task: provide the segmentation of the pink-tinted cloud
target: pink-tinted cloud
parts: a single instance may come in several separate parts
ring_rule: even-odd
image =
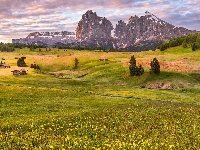
[[[73,1],[75,0],[4,0],[0,2],[0,41],[11,41],[12,38],[26,37],[29,32],[40,31],[60,31],[64,30],[71,31],[75,31],[78,22],[81,18],[83,13],[84,13],[88,10],[92,10],[96,12],[100,16],[104,16],[111,20],[114,26],[120,20],[127,22],[130,16],[139,15],[144,15],[144,12],[147,11],[151,12],[159,18],[177,26],[183,26],[187,28],[196,30],[200,30],[200,9],[199,11],[200,5],[199,0],[188,1],[188,0],[124,0],[89,0],[85,1],[79,0]]]

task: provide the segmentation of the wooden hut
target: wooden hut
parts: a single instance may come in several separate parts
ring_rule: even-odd
[[[0,68],[10,68],[10,65],[8,64],[1,64],[0,62]]]
[[[27,73],[28,72],[24,69],[21,69],[17,70],[10,71],[13,72],[13,75],[26,75]]]

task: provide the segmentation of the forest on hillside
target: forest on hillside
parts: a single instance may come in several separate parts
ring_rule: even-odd
[[[183,48],[192,47],[190,48],[194,51],[198,49],[200,49],[200,33],[194,33],[196,34],[191,34],[187,36],[184,36],[178,37],[174,39],[172,39],[168,42],[166,42],[162,44],[158,47],[161,51],[163,51],[169,48],[178,46],[182,46]]]

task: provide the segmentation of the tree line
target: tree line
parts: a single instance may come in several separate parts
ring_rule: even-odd
[[[179,46],[183,46],[181,47],[185,48],[189,47],[194,51],[198,49],[200,49],[200,33],[196,33],[194,34],[190,34],[187,36],[183,36],[172,39],[168,42],[166,42],[160,45],[158,48],[159,49],[162,51],[163,51],[169,48]]]
[[[19,43],[5,43],[1,42],[0,45],[0,51],[3,52],[11,52],[15,51],[16,48],[22,49],[25,48],[30,48],[31,52],[32,51],[37,48],[46,48],[46,46],[45,45],[41,45],[29,44],[28,45]]]
[[[0,46],[0,51],[5,52],[13,52],[15,49],[14,45],[11,43],[2,43],[1,41]]]
[[[82,46],[76,45],[78,46],[71,46],[63,45],[61,46],[55,46],[55,49],[57,47],[59,49],[67,49],[80,50],[106,50],[102,47],[98,46],[96,47]]]

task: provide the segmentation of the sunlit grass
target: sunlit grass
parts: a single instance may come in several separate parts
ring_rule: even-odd
[[[29,49],[18,50],[12,53],[0,53],[0,58],[5,57],[5,62],[12,65],[10,69],[0,69],[0,149],[113,149],[200,149],[200,130],[199,126],[200,122],[200,98],[199,94],[200,90],[199,81],[189,73],[166,70],[162,70],[160,75],[153,75],[149,74],[149,68],[145,67],[145,73],[139,77],[131,77],[129,74],[128,63],[131,55],[135,55],[139,63],[143,60],[149,61],[156,56],[161,61],[170,62],[187,57],[188,64],[191,68],[199,62],[199,53],[178,47],[164,52],[156,51],[148,51],[139,53],[127,52],[102,52],[63,50],[53,49],[48,53],[44,48],[40,53],[38,49],[31,53]],[[41,72],[27,67],[28,74],[23,76],[13,76],[11,70],[17,69],[15,57],[20,57],[23,56],[28,57],[25,61],[29,67],[33,62],[40,66]],[[192,86],[171,90],[147,89],[144,85],[155,82],[178,83]],[[79,61],[78,68],[74,69],[74,60],[76,57]],[[108,58],[108,61],[99,61],[99,58]],[[198,71],[194,74],[198,77]]]

